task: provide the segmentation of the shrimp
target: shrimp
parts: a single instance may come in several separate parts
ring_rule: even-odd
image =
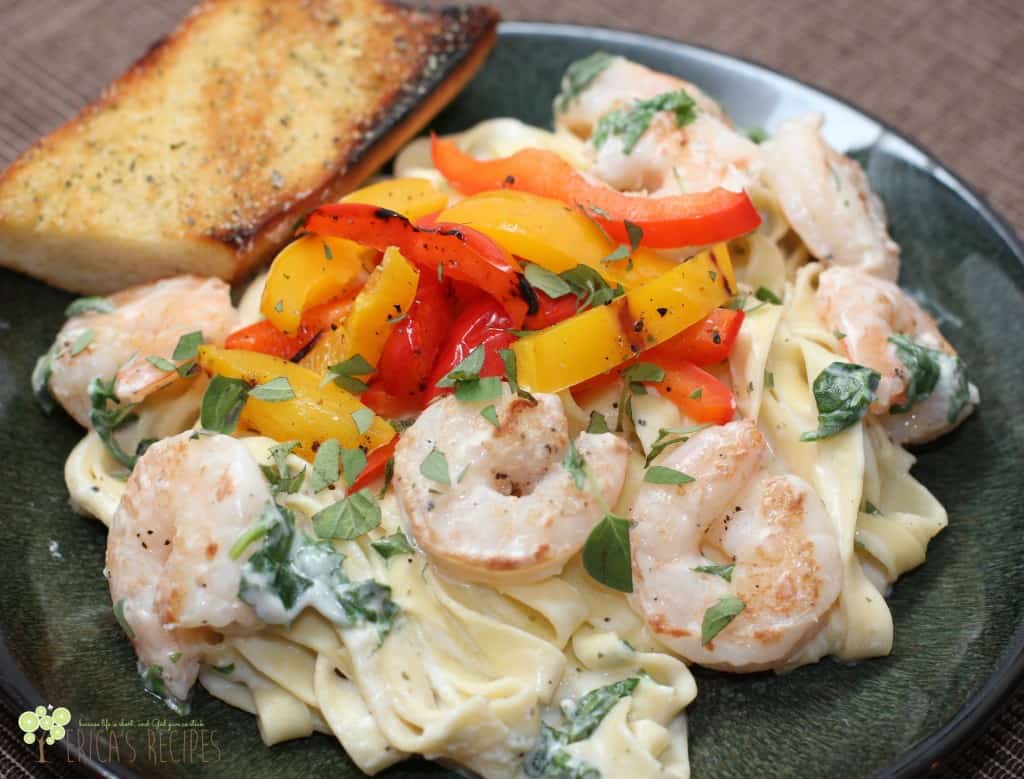
[[[887,231],[885,209],[880,199],[870,191],[866,175],[859,164],[829,147],[820,133],[824,118],[818,114],[809,114],[782,122],[769,142],[763,145],[766,176],[791,226],[815,257],[830,264],[859,268],[880,278],[895,282],[899,271],[899,248]]]
[[[843,568],[836,529],[818,496],[808,484],[794,475],[775,475],[769,471],[771,455],[753,420],[746,420],[708,429],[660,457],[659,464],[688,474],[696,481],[682,485],[643,484],[630,511],[634,526],[630,533],[636,591],[630,599],[663,643],[686,660],[717,669],[742,672],[779,668],[826,623],[823,617],[832,607],[840,592]],[[743,610],[707,644],[702,643],[702,623],[707,610],[729,596],[742,600]],[[714,564],[732,564],[731,579],[694,569]]]
[[[908,335],[916,344],[927,348],[939,366],[939,378],[930,394],[912,405],[908,413],[894,413],[882,419],[886,429],[897,443],[924,443],[954,428],[970,415],[980,400],[977,388],[967,381],[965,370],[954,349],[942,335],[935,320],[914,300],[894,283],[879,279],[853,268],[833,267],[820,274],[816,301],[819,318],[831,329],[842,334],[841,346],[852,361],[878,371],[882,375],[870,410],[876,414],[883,414],[905,403],[911,376],[890,338],[896,335]]]
[[[628,191],[645,191],[656,196],[680,194],[681,189],[691,192],[707,191],[721,186],[739,192],[753,182],[762,165],[760,148],[734,129],[719,105],[694,85],[676,77],[654,71],[622,58],[615,58],[562,113],[556,113],[558,126],[586,139],[592,137],[602,117],[617,109],[628,110],[636,101],[682,90],[695,102],[697,117],[682,127],[677,126],[675,118],[665,111],[657,113],[634,147],[627,151],[622,137],[612,135],[596,149],[589,174],[617,189]]]
[[[570,449],[567,419],[557,395],[536,394],[536,405],[507,393],[496,405],[498,422],[496,426],[480,415],[480,406],[463,403],[450,396],[432,404],[400,438],[395,455],[394,484],[407,529],[419,546],[439,568],[463,580],[487,583],[530,583],[558,573],[569,558],[579,550],[608,505],[612,505],[622,491],[630,450],[625,442],[613,434],[580,434],[574,443],[594,484],[579,488],[563,462]],[[446,460],[451,484],[440,483],[424,464],[429,455],[438,461],[440,451]]]
[[[197,677],[203,647],[215,638],[213,631],[247,631],[261,625],[251,608],[238,598],[241,570],[251,550],[232,561],[229,550],[240,535],[248,529],[272,496],[258,465],[242,442],[226,435],[194,437],[190,431],[154,443],[136,464],[111,524],[106,553],[107,572],[112,600],[137,653],[140,669],[160,667],[165,688],[176,700],[184,700]]]
[[[108,298],[115,308],[107,313],[89,312],[70,318],[57,335],[49,385],[53,395],[74,419],[85,427],[90,427],[89,414],[91,406],[88,388],[94,378],[106,380],[116,376],[115,392],[122,402],[134,403],[174,381],[178,374],[157,367],[148,358],[152,356],[170,360],[181,335],[200,330],[207,342],[220,344],[235,327],[238,315],[230,302],[230,286],[218,279],[183,275],[121,290]]]

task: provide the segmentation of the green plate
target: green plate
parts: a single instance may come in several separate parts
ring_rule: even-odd
[[[774,126],[782,117],[810,109],[825,113],[830,142],[855,153],[888,207],[895,239],[903,246],[903,285],[923,295],[942,319],[944,331],[969,363],[984,404],[960,430],[922,451],[915,473],[949,509],[950,525],[931,545],[926,565],[899,580],[889,600],[897,627],[893,655],[848,667],[829,660],[782,676],[764,674],[737,676],[698,671],[699,697],[689,712],[693,775],[699,779],[733,776],[903,776],[925,770],[984,724],[1024,671],[1024,532],[1024,480],[1021,475],[1024,429],[1017,403],[1024,380],[1024,332],[1018,322],[1024,307],[1024,253],[1012,233],[968,188],[930,156],[866,114],[805,85],[760,67],[696,47],[608,30],[535,24],[506,24],[492,58],[470,86],[436,121],[438,131],[454,131],[486,118],[508,114],[542,126],[550,122],[550,106],[566,64],[600,47],[693,80],[725,105],[740,126]],[[114,621],[103,573],[105,532],[98,523],[75,516],[69,508],[62,476],[63,460],[82,432],[65,416],[43,417],[28,392],[30,369],[60,326],[68,295],[21,276],[3,272],[0,278],[0,472],[5,496],[0,513],[0,626],[7,649],[0,648],[0,687],[16,712],[43,703],[70,708],[76,724],[108,720],[119,749],[82,737],[83,765],[105,776],[214,777],[359,776],[335,742],[321,735],[266,750],[259,739],[255,719],[198,693],[192,717],[203,726],[172,728],[158,724],[126,734],[120,721],[174,720],[167,710],[140,691],[133,654]],[[455,775],[426,761],[410,761],[384,773],[392,779]],[[68,755],[51,747],[49,761],[63,763]],[[58,542],[62,560],[50,554],[51,541]],[[105,729],[77,727],[93,737]]]

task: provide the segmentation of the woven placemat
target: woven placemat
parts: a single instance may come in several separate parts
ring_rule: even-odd
[[[1024,150],[1024,2],[1017,0],[778,0],[648,0],[630,3],[612,0],[491,0],[507,18],[587,23],[653,33],[704,45],[763,63],[828,90],[868,110],[924,145],[964,178],[1008,219],[1019,233],[1024,232],[1024,200],[1016,193]],[[71,116],[161,35],[171,29],[191,5],[191,0],[0,0],[0,168],[36,138]],[[947,776],[1005,779],[1024,776],[1024,692],[1018,693],[984,735],[955,757],[944,772]],[[16,728],[13,713],[0,701],[0,777],[67,777],[66,765],[37,766]]]

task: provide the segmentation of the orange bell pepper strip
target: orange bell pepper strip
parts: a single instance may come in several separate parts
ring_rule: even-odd
[[[403,255],[426,271],[469,283],[497,299],[513,321],[513,327],[520,327],[533,303],[532,292],[517,264],[507,252],[483,234],[462,225],[439,223],[429,227],[418,227],[396,212],[366,204],[342,203],[321,206],[311,213],[301,229],[309,232],[346,238],[382,251],[389,246],[396,246]]]
[[[268,320],[262,320],[245,327],[229,335],[225,342],[225,348],[258,352],[289,360],[299,353],[320,333],[345,317],[352,306],[352,296],[346,296],[328,301],[305,311],[298,329],[293,335],[288,335],[277,328]]]
[[[743,311],[718,308],[710,313],[704,320],[686,329],[661,344],[643,352],[641,359],[650,362],[685,360],[700,366],[710,365],[721,362],[728,358],[737,338],[745,316]]]
[[[389,442],[396,432],[386,420],[375,415],[362,434],[352,414],[366,408],[358,398],[332,383],[322,384],[322,376],[295,364],[266,354],[224,349],[206,345],[199,348],[198,364],[209,375],[218,375],[242,380],[253,386],[282,377],[286,378],[294,394],[294,399],[276,402],[265,401],[249,396],[238,420],[241,429],[249,429],[279,441],[300,440],[300,446],[296,453],[311,461],[320,443],[331,438],[337,439],[342,447],[350,449],[358,447],[369,452]]]
[[[664,397],[672,401],[684,414],[698,423],[725,424],[732,420],[736,405],[735,396],[730,388],[704,369],[687,360],[655,360],[665,371],[664,381],[652,385]]]
[[[432,158],[436,167],[455,188],[466,194],[504,188],[530,192],[586,209],[616,241],[629,243],[626,220],[637,225],[643,230],[642,245],[653,248],[696,246],[730,240],[753,230],[760,224],[760,216],[747,195],[719,188],[706,192],[654,198],[624,194],[608,187],[592,184],[554,152],[538,149],[525,149],[508,157],[482,161],[465,153],[453,142],[433,135],[431,143]]]

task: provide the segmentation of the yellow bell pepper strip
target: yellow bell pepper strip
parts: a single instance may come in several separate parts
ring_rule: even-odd
[[[295,397],[291,400],[271,402],[248,397],[240,416],[238,425],[279,441],[300,440],[300,446],[296,453],[311,461],[320,443],[331,438],[337,439],[343,448],[353,449],[359,447],[368,452],[389,442],[395,435],[394,429],[382,418],[375,416],[362,434],[351,414],[367,408],[356,397],[332,383],[321,386],[322,376],[293,363],[261,353],[225,349],[207,345],[199,348],[198,363],[207,374],[240,379],[253,386],[281,377],[288,379]]]
[[[728,251],[723,243],[678,265],[652,282],[637,287],[606,305],[591,309],[534,334],[524,336],[512,346],[517,359],[519,382],[530,389],[539,392],[556,392],[608,371],[646,349],[665,341],[706,316],[734,295],[735,281]]]
[[[374,252],[353,242],[328,236],[306,235],[287,245],[276,257],[271,266],[263,292],[260,309],[264,317],[279,330],[289,335],[295,334],[299,329],[303,311],[344,293],[356,283],[364,265]]]
[[[628,222],[638,226],[644,231],[643,245],[653,248],[696,246],[730,240],[753,230],[760,224],[760,216],[746,193],[717,188],[710,191],[663,197],[648,197],[623,193],[606,186],[593,184],[555,153],[535,148],[524,149],[508,157],[480,161],[462,151],[455,142],[434,136],[431,145],[432,158],[436,167],[455,188],[466,194],[502,188],[519,190],[554,198],[570,205],[587,208],[616,241],[629,241]]]
[[[404,216],[414,222],[423,217],[440,211],[447,206],[448,196],[439,190],[427,179],[408,177],[382,181],[362,188],[346,195],[338,202],[367,204],[389,209]]]
[[[348,315],[339,326],[324,331],[311,350],[298,363],[319,374],[324,374],[330,366],[359,355],[371,365],[377,365],[386,342],[398,321],[407,314],[415,296],[420,272],[408,262],[397,248],[389,246],[380,265],[374,270],[366,284],[356,297]]]
[[[672,269],[677,263],[648,249],[639,248],[631,252],[631,261],[603,262],[616,248],[596,222],[577,209],[553,199],[515,190],[493,190],[471,196],[441,212],[437,221],[464,224],[486,235],[510,253],[541,266],[555,273],[560,273],[582,264],[594,267],[607,281],[620,283],[627,289],[658,277]]]

